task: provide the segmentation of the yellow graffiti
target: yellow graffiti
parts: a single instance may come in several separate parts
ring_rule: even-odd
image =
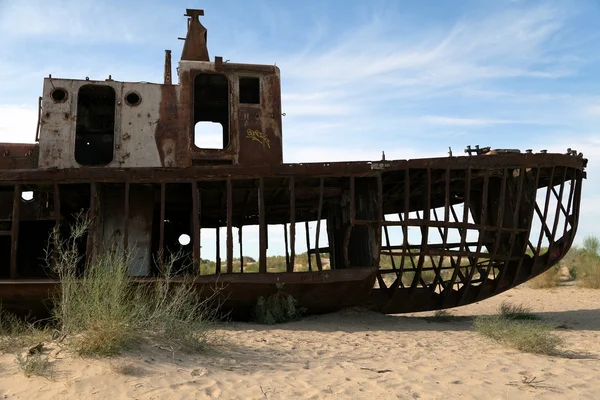
[[[256,141],[270,148],[270,141],[265,134],[257,130],[248,129],[246,133],[246,138]]]

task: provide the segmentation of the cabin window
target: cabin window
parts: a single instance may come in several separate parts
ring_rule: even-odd
[[[114,152],[115,114],[116,95],[113,87],[98,85],[83,85],[78,92],[75,146],[75,159],[78,164],[89,166],[96,166],[107,165],[113,160]]]
[[[260,82],[259,78],[251,77],[241,77],[239,80],[239,93],[240,103],[247,104],[260,104]]]
[[[229,144],[229,83],[227,77],[221,74],[199,73],[194,78],[193,108],[194,124],[194,143],[196,147],[204,149],[225,149]]]

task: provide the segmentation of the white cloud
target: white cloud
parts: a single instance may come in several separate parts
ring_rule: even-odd
[[[4,105],[0,104],[0,142],[17,143],[34,143],[38,113],[36,109],[28,106],[12,105]]]
[[[131,43],[146,41],[148,36],[156,34],[160,29],[161,25],[159,21],[165,17],[156,4],[152,5],[152,14],[142,7],[138,7],[127,2],[122,2],[117,6],[89,0],[72,1],[66,0],[58,0],[51,3],[40,0],[22,1],[0,3],[0,33],[4,38],[11,37],[23,38],[28,37],[43,37],[47,39],[57,39],[63,42],[68,41],[92,43],[93,42],[127,42]]]
[[[503,124],[518,124],[531,123],[526,121],[513,120],[491,119],[468,118],[454,117],[447,117],[441,116],[429,115],[421,117],[422,121],[430,124],[437,125],[460,126],[487,126]]]

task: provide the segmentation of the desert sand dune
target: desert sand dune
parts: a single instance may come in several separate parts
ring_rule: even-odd
[[[220,326],[218,332],[222,342],[203,354],[185,354],[149,345],[114,359],[84,359],[70,356],[56,348],[50,350],[55,376],[53,381],[38,377],[26,378],[18,368],[13,354],[0,355],[0,399],[197,399],[212,398],[235,399],[342,398],[363,399],[442,399],[455,398],[478,399],[595,399],[600,391],[600,291],[567,286],[554,289],[535,290],[521,286],[489,300],[448,311],[456,317],[447,322],[431,320],[432,312],[387,316],[357,309],[345,310],[334,314],[307,317],[299,321],[273,326],[244,323],[229,323]],[[543,319],[565,324],[555,332],[566,340],[563,356],[545,356],[524,353],[504,347],[473,331],[472,316],[495,314],[499,304],[504,301],[528,306]]]

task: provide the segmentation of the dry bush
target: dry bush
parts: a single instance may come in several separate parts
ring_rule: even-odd
[[[54,316],[59,328],[68,338],[67,342],[78,354],[108,356],[113,355],[130,346],[139,344],[143,339],[152,339],[187,350],[203,349],[213,333],[212,324],[217,311],[213,303],[214,295],[204,299],[196,291],[191,279],[180,279],[175,283],[172,278],[176,271],[172,270],[173,266],[184,254],[172,254],[164,265],[158,266],[163,275],[145,285],[135,284],[128,272],[132,251],[125,252],[114,249],[104,252],[78,276],[77,267],[81,258],[78,252],[78,245],[89,225],[85,219],[79,219],[72,228],[70,237],[62,241],[57,230],[52,233],[53,252],[47,252],[49,262],[53,257],[57,260],[57,264],[50,264],[61,280],[61,290],[55,301]]]
[[[48,357],[38,352],[32,354],[28,354],[24,356],[21,354],[17,354],[15,361],[23,373],[28,377],[30,377],[34,375],[52,379],[53,373]]]
[[[539,275],[529,281],[529,286],[534,289],[541,289],[554,288],[559,286],[560,282],[560,266],[556,265]]]
[[[583,261],[578,268],[577,275],[580,281],[582,286],[586,288],[596,289],[600,289],[600,257],[590,255],[585,257]]]

